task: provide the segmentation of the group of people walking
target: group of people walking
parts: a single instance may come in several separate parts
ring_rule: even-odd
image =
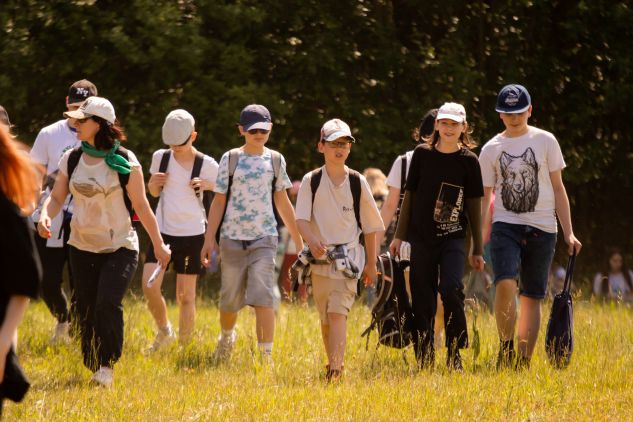
[[[377,244],[394,215],[398,215],[397,228],[389,250],[397,256],[410,248],[410,284],[413,312],[413,340],[416,359],[422,369],[435,365],[434,324],[438,292],[445,307],[447,366],[452,370],[464,370],[459,350],[468,346],[462,277],[466,260],[477,271],[483,271],[482,221],[487,219],[493,191],[495,195],[490,246],[496,287],[495,312],[500,340],[498,367],[528,367],[538,334],[541,302],[545,295],[549,268],[554,252],[558,218],[570,253],[582,247],[573,233],[568,199],[562,182],[563,158],[557,139],[550,133],[527,124],[533,109],[528,91],[520,85],[507,85],[499,92],[496,109],[505,129],[483,146],[479,157],[471,151],[475,146],[463,104],[447,103],[426,115],[419,130],[420,145],[396,159],[389,177],[390,193],[379,211],[365,177],[345,165],[350,152],[358,146],[349,125],[338,118],[324,122],[315,146],[325,165],[303,176],[294,210],[286,192],[291,186],[283,155],[266,147],[274,125],[270,114],[264,105],[247,105],[240,113],[237,130],[244,144],[225,153],[218,162],[194,148],[197,137],[194,116],[182,109],[168,113],[162,129],[163,148],[153,153],[147,191],[159,199],[155,214],[147,201],[143,171],[134,153],[121,145],[127,139],[110,101],[98,96],[96,86],[85,79],[70,86],[63,119],[41,130],[30,152],[32,161],[47,168],[42,200],[32,218],[39,235],[36,243],[43,266],[42,293],[48,307],[57,320],[53,341],[69,342],[75,324],[85,365],[93,372],[92,382],[108,387],[113,381],[113,367],[121,355],[123,344],[123,299],[138,264],[139,242],[132,221],[136,214],[152,240],[143,269],[143,291],[158,332],[148,352],[156,352],[177,339],[185,345],[194,333],[196,279],[217,251],[221,261],[220,332],[213,358],[219,363],[230,358],[237,337],[236,324],[238,312],[247,305],[255,309],[255,327],[260,359],[264,365],[273,365],[276,290],[277,212],[303,256],[310,255],[311,282],[327,358],[325,377],[329,382],[340,379],[344,365],[347,315],[353,305],[359,278],[368,286],[376,282]],[[177,274],[178,335],[170,322],[161,289],[163,273],[171,262]],[[33,192],[18,193],[0,177],[0,186],[6,198],[24,209],[11,208],[14,218],[21,220]],[[63,266],[69,261],[72,297],[66,298],[61,287]],[[518,322],[518,345],[514,345],[517,291],[522,309]],[[205,191],[215,193],[207,215],[201,202]],[[471,236],[471,250],[465,250],[465,236]],[[34,289],[18,292],[32,297]]]

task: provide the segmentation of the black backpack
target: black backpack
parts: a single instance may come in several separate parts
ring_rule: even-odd
[[[228,182],[226,196],[226,201],[219,227],[217,228],[216,235],[216,241],[219,245],[221,228],[225,217],[230,195],[231,188],[233,183],[233,177],[239,161],[240,148],[234,148],[229,151],[228,164]],[[281,154],[275,150],[269,149],[271,156],[274,174],[272,182],[272,191],[273,213],[277,214],[274,202],[274,198],[275,186],[279,176],[281,167]]]
[[[190,180],[200,176],[201,171],[204,160],[204,154],[198,151],[196,151],[194,162],[191,173]],[[205,190],[202,193],[202,205],[204,209],[205,219],[207,218],[213,197],[213,192]],[[167,171],[170,158],[172,153],[171,149],[168,149],[162,154],[158,172],[163,173]],[[200,190],[196,190],[195,193],[199,199],[201,195]]]
[[[117,172],[120,184],[123,191],[123,197],[125,206],[129,213],[131,221],[133,221],[135,213],[134,212],[131,201],[128,196],[127,191],[127,185],[129,181],[129,174],[124,174]],[[80,158],[83,153],[80,145],[72,150],[69,156],[67,164],[68,179],[70,179],[78,164]],[[120,146],[115,152],[118,156],[119,155],[127,160],[129,160],[128,150]]]
[[[563,289],[554,298],[546,332],[545,346],[547,354],[551,364],[557,368],[564,368],[569,364],[574,345],[573,338],[573,300],[570,292],[576,255],[575,252],[569,257]]]
[[[409,296],[406,290],[404,272],[399,265],[388,252],[378,256],[377,267],[378,272],[377,285],[377,299],[372,309],[372,319],[368,328],[360,335],[367,338],[366,348],[368,348],[369,336],[372,330],[376,329],[378,333],[378,345],[383,345],[395,348],[402,349],[412,344],[412,325],[413,313]]]

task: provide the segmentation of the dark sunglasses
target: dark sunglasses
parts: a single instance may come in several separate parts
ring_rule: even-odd
[[[249,129],[247,132],[252,135],[259,134],[257,133],[264,135],[268,134],[270,131],[271,130],[261,129]]]
[[[92,119],[92,116],[88,116],[90,117],[85,117],[81,119],[76,119],[76,122],[82,124]]]

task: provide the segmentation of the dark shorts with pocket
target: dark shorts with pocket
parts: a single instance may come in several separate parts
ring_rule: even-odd
[[[165,244],[169,245],[171,252],[171,263],[177,274],[201,274],[203,270],[201,263],[200,256],[201,250],[204,244],[205,235],[203,234],[192,236],[174,236],[161,234]],[[152,244],[150,243],[147,252],[145,263],[157,263]]]

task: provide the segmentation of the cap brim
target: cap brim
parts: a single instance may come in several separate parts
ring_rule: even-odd
[[[91,117],[92,115],[84,113],[83,111],[79,110],[76,110],[72,111],[67,111],[63,113],[63,116],[67,118],[82,119],[87,117]]]
[[[497,112],[509,114],[517,114],[522,113],[528,110],[531,106],[531,104],[528,104],[528,105],[520,109],[503,109],[499,107],[494,108]]]
[[[324,138],[323,137],[323,141],[328,142],[330,142],[343,137],[347,138],[354,142],[356,141],[354,137],[347,132],[343,131],[338,131],[331,134]]]
[[[249,126],[245,126],[244,124],[244,130],[247,131],[253,129],[261,129],[268,130],[270,131],[272,127],[272,123],[270,122],[257,122],[252,124]]]
[[[435,120],[439,120],[446,119],[451,120],[459,123],[463,123],[465,120],[465,118],[456,116],[451,114],[439,114],[439,112]]]

